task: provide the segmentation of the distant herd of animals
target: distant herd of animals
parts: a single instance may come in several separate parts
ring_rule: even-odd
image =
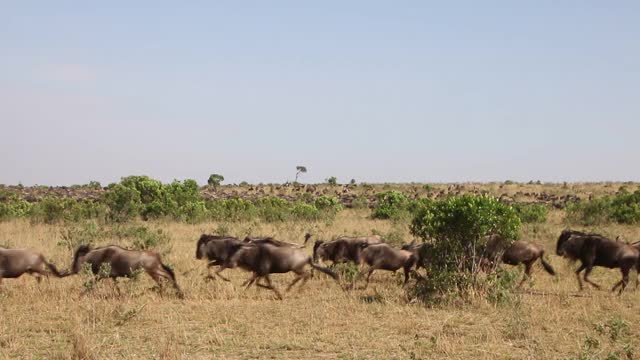
[[[240,268],[252,274],[242,285],[248,288],[252,285],[272,290],[282,300],[282,294],[272,283],[270,274],[293,272],[296,276],[287,288],[287,292],[302,279],[302,285],[312,277],[309,267],[330,276],[340,285],[340,277],[324,264],[329,263],[354,263],[365,268],[358,273],[352,283],[343,287],[351,290],[359,279],[366,275],[366,287],[374,270],[404,271],[404,285],[408,282],[411,273],[417,274],[419,267],[427,268],[424,254],[429,251],[428,245],[411,243],[398,248],[391,247],[378,236],[360,237],[340,237],[330,241],[315,240],[312,256],[303,249],[311,238],[311,234],[306,234],[303,246],[281,241],[268,237],[248,237],[242,240],[234,237],[203,234],[196,243],[195,259],[207,259],[208,279],[220,278],[229,282],[221,273],[226,269]],[[0,287],[4,278],[17,278],[26,273],[32,275],[39,283],[42,277],[51,275],[61,278],[80,273],[82,267],[90,267],[94,277],[94,282],[104,278],[112,278],[118,290],[116,279],[120,277],[132,277],[136,271],[144,271],[162,288],[162,279],[168,280],[182,299],[183,293],[178,285],[174,271],[162,262],[160,255],[153,251],[130,250],[114,245],[92,248],[83,244],[76,249],[70,269],[62,272],[40,253],[26,249],[12,249],[0,248]],[[623,277],[612,289],[620,294],[628,284],[630,271],[634,266],[640,275],[640,243],[628,244],[607,238],[602,235],[564,229],[557,240],[556,255],[581,262],[576,274],[580,290],[584,287],[580,275],[584,271],[583,280],[596,288],[600,287],[589,279],[589,275],[594,267],[619,268]],[[533,265],[539,258],[544,269],[553,276],[556,272],[544,258],[545,251],[543,245],[519,240],[501,248],[502,238],[491,234],[487,239],[482,264],[492,266],[501,262],[510,265],[525,264],[525,274],[519,286],[530,277]],[[105,276],[98,276],[105,267],[110,273]],[[212,275],[211,268],[218,266]]]

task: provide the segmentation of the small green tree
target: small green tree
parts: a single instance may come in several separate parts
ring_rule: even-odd
[[[208,185],[214,188],[214,189],[218,187],[224,180],[224,178],[222,175],[218,174],[211,174],[207,181]]]
[[[463,293],[470,288],[481,286],[477,281],[480,261],[486,247],[487,235],[496,234],[509,243],[518,237],[519,228],[521,224],[519,216],[513,208],[500,202],[494,197],[483,195],[471,195],[467,194],[436,201],[423,202],[415,207],[413,220],[410,228],[412,233],[429,244],[424,252],[425,262],[429,266],[430,280],[421,284],[422,288],[418,289],[418,295],[430,300],[446,298],[452,291]]]
[[[307,173],[307,168],[304,166],[296,166],[296,171],[295,182],[298,182],[298,178],[301,173]]]
[[[337,178],[334,176],[327,178],[326,181],[330,186],[336,186],[337,184]]]

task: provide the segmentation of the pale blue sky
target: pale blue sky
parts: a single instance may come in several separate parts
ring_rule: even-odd
[[[96,180],[107,183],[132,174],[146,174],[162,180],[193,178],[203,184],[210,173],[222,173],[229,182],[281,182],[294,179],[296,165],[306,165],[310,172],[302,177],[303,182],[318,182],[335,175],[339,181],[408,182],[531,180],[556,181],[640,180],[640,1],[452,1],[442,2],[412,1],[232,1],[204,2],[119,1],[99,2],[20,0],[0,3],[0,183],[66,185]]]

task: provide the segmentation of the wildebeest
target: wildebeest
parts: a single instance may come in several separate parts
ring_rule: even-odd
[[[577,231],[568,230],[564,230],[558,238],[556,251],[558,255],[566,257],[573,260],[581,260],[581,265],[576,271],[579,288],[583,290],[583,285],[579,274],[585,269],[584,280],[598,289],[601,287],[587,278],[594,266],[599,266],[609,268],[620,268],[622,275],[622,279],[611,288],[614,292],[620,286],[619,294],[621,294],[628,282],[628,277],[630,269],[635,266],[637,270],[640,270],[640,253],[638,249],[624,243],[611,240],[603,236],[596,234],[589,234]],[[636,287],[638,284],[638,280],[636,280]]]
[[[230,258],[232,246],[238,246],[243,244],[243,242],[234,237],[202,234],[196,245],[196,259],[201,259],[205,257],[208,261],[207,266],[207,271],[213,266],[221,265]],[[224,280],[229,281],[228,279],[224,277],[217,271],[215,274]],[[214,279],[209,273],[208,278]]]
[[[80,245],[75,252],[70,275],[76,274],[81,270],[81,266],[86,263],[91,265],[91,270],[94,275],[99,275],[103,264],[109,265],[109,273],[104,276],[111,278],[115,282],[118,277],[131,277],[136,270],[142,269],[162,288],[161,278],[165,278],[171,282],[179,297],[183,297],[183,294],[177,283],[175,275],[173,270],[162,262],[159,254],[152,251],[144,251],[130,250],[114,245],[99,247],[92,249],[86,245]]]
[[[41,276],[46,276],[50,273],[57,277],[64,277],[63,273],[59,272],[55,265],[47,261],[43,255],[37,252],[27,249],[8,249],[0,247],[0,286],[3,278],[17,278],[26,273],[34,276],[39,283],[41,280]],[[50,270],[47,273],[46,269]]]
[[[322,261],[330,261],[334,263],[349,262],[359,263],[360,253],[363,245],[383,243],[380,236],[375,235],[368,237],[340,237],[334,240],[326,242],[319,240],[315,242],[313,250],[313,258],[315,262]]]
[[[338,282],[338,276],[330,270],[314,263],[312,257],[304,253],[301,249],[297,249],[289,247],[279,247],[268,244],[248,244],[236,245],[231,249],[232,253],[231,257],[225,262],[218,272],[228,268],[240,267],[253,273],[251,278],[245,282],[247,289],[255,280],[258,286],[267,288],[275,292],[279,299],[282,299],[282,294],[273,286],[269,274],[293,272],[297,275],[287,288],[288,292],[298,281],[303,280],[303,285],[311,275],[305,268],[308,265],[330,276]],[[259,284],[260,278],[264,278],[266,285]]]
[[[521,263],[525,265],[525,272],[523,277],[518,286],[522,286],[525,281],[530,278],[535,262],[539,259],[546,272],[555,276],[555,271],[551,265],[544,259],[545,249],[541,244],[518,240],[507,246],[502,237],[496,234],[487,236],[486,252],[484,255],[489,265],[495,264],[500,259],[503,263],[514,266],[518,265]],[[500,258],[500,252],[502,255]]]
[[[207,266],[208,272],[212,266],[218,266],[224,264],[230,257],[234,248],[242,245],[251,244],[270,244],[279,247],[299,247],[298,245],[280,241],[269,237],[247,237],[242,241],[234,237],[214,235],[202,234],[196,245],[196,259],[206,258],[208,262]],[[219,273],[225,269],[218,269],[214,274],[224,280],[228,281],[230,280],[224,277]],[[209,274],[207,278],[212,279],[215,278]]]
[[[358,280],[367,272],[367,276],[365,288],[368,286],[370,277],[374,270],[385,270],[394,272],[401,268],[404,268],[404,284],[408,283],[409,274],[416,263],[418,259],[414,252],[400,249],[396,249],[384,243],[376,244],[365,244],[359,245],[363,248],[360,257],[360,265],[364,264],[368,264],[368,269],[361,271],[355,278],[349,288],[353,288]]]

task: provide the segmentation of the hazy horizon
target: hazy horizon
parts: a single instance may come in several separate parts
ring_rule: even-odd
[[[637,88],[640,83],[640,3],[630,1],[563,3],[544,1],[531,3],[455,1],[444,4],[363,2],[261,2],[169,5],[151,1],[97,3],[20,1],[0,5],[0,120],[0,184],[71,185],[99,181],[104,185],[125,176],[144,174],[163,181],[192,178],[203,184],[211,173],[223,174],[227,183],[278,183],[294,180],[297,164],[309,168],[299,181],[317,184],[334,175],[339,182],[416,183],[535,181],[551,182],[640,181],[640,168],[635,165],[640,148],[640,101]]]

